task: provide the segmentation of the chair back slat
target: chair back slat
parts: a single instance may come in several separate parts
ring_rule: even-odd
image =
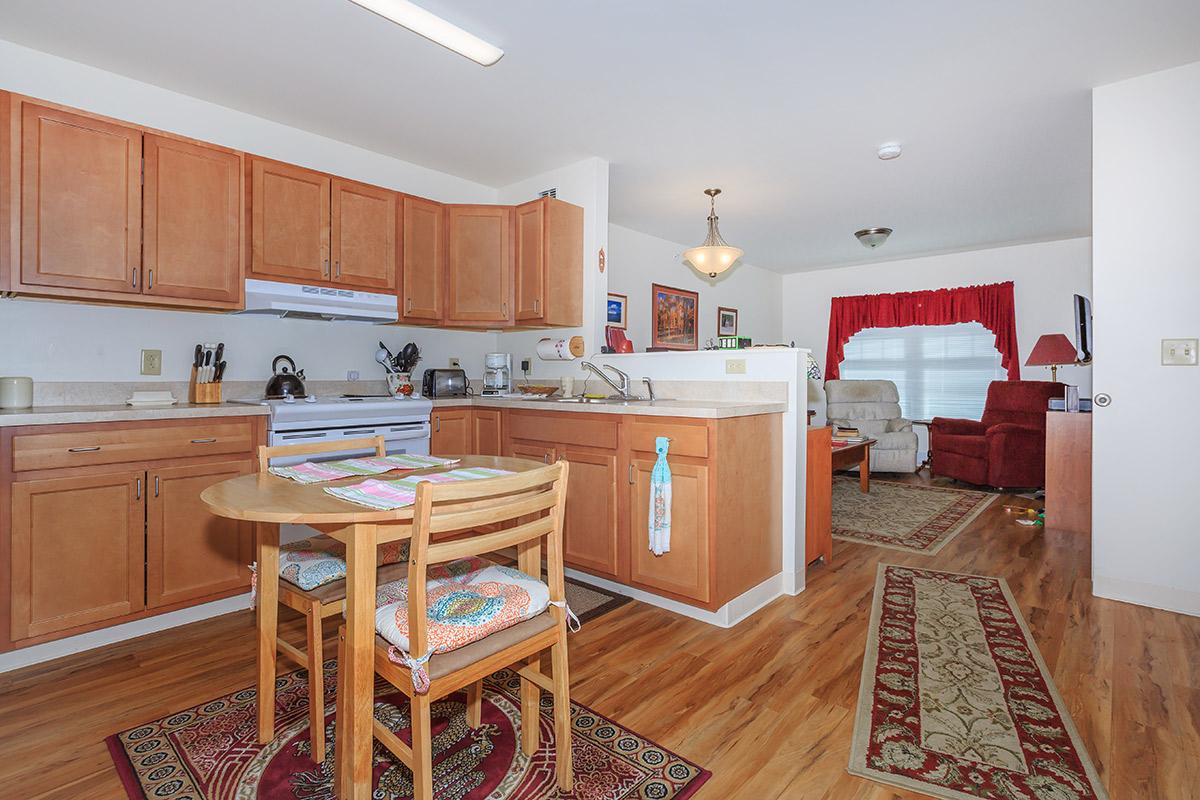
[[[499,503],[494,499],[489,499],[487,507],[460,511],[457,504],[446,508],[435,506],[435,512],[430,522],[430,533],[434,534],[493,524],[510,520],[527,515],[543,512],[553,507],[557,501],[552,492],[543,492],[519,499]]]
[[[531,522],[491,533],[479,534],[468,537],[431,544],[427,552],[427,564],[442,563],[491,552],[518,545],[531,540],[538,540],[554,532],[556,522],[550,517],[543,517]]]
[[[375,436],[327,442],[287,445],[259,445],[258,452],[259,472],[267,472],[271,458],[311,455],[350,450],[365,450],[374,449],[377,457],[387,456],[384,436]]]

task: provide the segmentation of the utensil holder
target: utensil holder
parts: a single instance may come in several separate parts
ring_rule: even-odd
[[[197,367],[192,367],[188,396],[189,403],[196,404],[218,404],[222,402],[221,382],[197,383]]]

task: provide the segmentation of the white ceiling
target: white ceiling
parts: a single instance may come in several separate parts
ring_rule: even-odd
[[[496,187],[594,154],[611,161],[610,221],[688,245],[703,240],[707,185],[725,189],[718,206],[724,238],[745,249],[747,262],[781,272],[1001,243],[1083,235],[1090,233],[1090,87],[1200,59],[1200,3],[1195,0],[1059,0],[860,2],[676,0],[418,0],[422,5],[507,50],[502,61],[486,70],[342,0],[0,0],[0,37]],[[897,231],[885,247],[870,255],[851,237],[854,229],[888,225]],[[876,146],[891,139],[905,143],[903,158],[886,164],[875,157]]]

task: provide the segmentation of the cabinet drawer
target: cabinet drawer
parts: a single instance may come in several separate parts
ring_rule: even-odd
[[[119,428],[100,426],[90,429],[15,435],[12,440],[13,468],[15,472],[153,460],[251,452],[254,441],[252,421],[247,418],[176,426],[157,425]]]
[[[618,443],[618,422],[609,415],[586,416],[575,412],[542,414],[519,411],[509,411],[507,435],[509,439],[518,439],[594,447],[615,451]]]
[[[637,452],[655,453],[655,437],[666,436],[671,440],[669,446],[669,455],[686,456],[701,458],[708,458],[708,427],[703,422],[698,424],[666,423],[647,418],[638,418],[629,423],[630,449]]]

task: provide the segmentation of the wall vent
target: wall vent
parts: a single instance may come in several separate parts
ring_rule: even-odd
[[[557,198],[557,188],[551,188],[542,191],[538,193],[539,198],[546,198],[544,197]]]

